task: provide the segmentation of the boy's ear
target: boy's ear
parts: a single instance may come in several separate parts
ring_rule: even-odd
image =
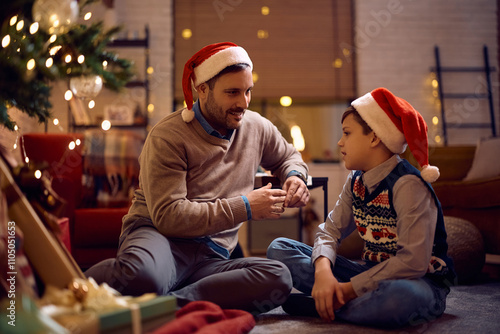
[[[378,145],[380,143],[382,143],[380,138],[378,137],[374,131],[372,131],[371,134],[372,138],[371,139],[371,143],[372,147],[374,147]]]

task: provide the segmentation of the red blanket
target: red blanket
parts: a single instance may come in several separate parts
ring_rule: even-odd
[[[255,326],[255,321],[253,316],[248,312],[241,310],[223,310],[217,305],[213,303],[205,301],[194,301],[181,308],[176,314],[176,319],[154,331],[152,334],[186,334],[191,333],[206,334],[213,333],[236,334],[242,334],[249,333],[251,329]]]

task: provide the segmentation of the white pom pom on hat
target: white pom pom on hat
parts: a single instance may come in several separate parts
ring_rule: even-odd
[[[378,136],[391,152],[399,154],[403,153],[408,145],[413,155],[421,167],[421,177],[428,182],[433,182],[437,180],[440,174],[438,168],[434,166],[429,166],[428,157],[428,149],[427,126],[422,116],[408,102],[401,98],[397,97],[385,88],[381,87],[376,89],[353,101],[351,104],[358,112],[363,119]]]
[[[225,42],[207,45],[191,57],[185,64],[182,80],[183,93],[187,108],[182,111],[182,117],[185,122],[190,123],[194,118],[194,111],[192,110],[193,100],[192,85],[196,87],[214,77],[224,69],[229,66],[239,64],[247,64],[252,71],[253,65],[246,51],[241,47],[233,43]]]

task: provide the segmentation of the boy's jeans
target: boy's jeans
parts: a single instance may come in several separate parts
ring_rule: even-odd
[[[446,297],[449,292],[448,287],[441,286],[424,277],[419,279],[405,279],[381,281],[377,289],[366,293],[351,301],[335,312],[337,319],[368,326],[396,327],[407,325],[418,325],[437,318],[444,312],[446,305]],[[267,251],[268,258],[281,261],[288,267],[291,273],[294,287],[305,294],[310,295],[314,284],[314,267],[311,261],[312,247],[300,242],[285,238],[278,238],[271,243]],[[376,265],[377,263],[360,264],[338,255],[332,272],[339,282],[348,282],[350,278]]]

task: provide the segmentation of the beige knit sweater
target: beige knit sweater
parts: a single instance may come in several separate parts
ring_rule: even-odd
[[[248,219],[244,202],[241,197],[254,189],[254,180],[259,164],[284,181],[290,171],[295,170],[307,175],[307,166],[293,146],[287,142],[272,123],[255,112],[247,110],[241,127],[233,133],[231,140],[220,139],[208,134],[196,119],[187,124],[181,119],[181,110],[168,115],[152,128],[148,135],[139,159],[140,165],[139,186],[129,213],[123,218],[123,232],[144,224],[144,219],[140,223],[136,220],[142,217],[149,221],[166,237],[190,238],[209,236],[221,246],[231,251],[237,243],[237,232],[242,223]]]

